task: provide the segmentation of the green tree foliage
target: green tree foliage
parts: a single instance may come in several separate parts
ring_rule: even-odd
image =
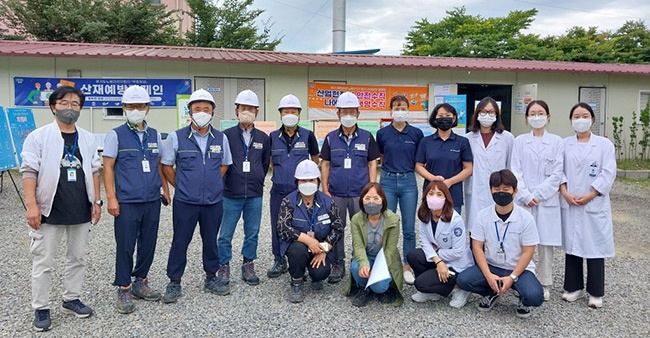
[[[650,63],[650,29],[647,28],[642,21],[628,21],[612,35],[612,42],[617,57],[615,61],[621,63]]]
[[[150,0],[5,0],[0,3],[0,17],[9,27],[14,29],[20,36],[49,41],[107,43],[157,45],[177,45],[181,43],[174,12],[168,12],[165,6],[152,4]]]
[[[255,20],[265,11],[261,9],[248,9],[253,4],[253,0],[224,0],[221,5],[210,0],[187,0],[191,15],[195,21],[194,27],[187,35],[188,44],[204,47],[273,50],[281,42],[281,38],[271,39],[270,30],[272,25],[269,21],[263,22],[261,31],[256,27]]]

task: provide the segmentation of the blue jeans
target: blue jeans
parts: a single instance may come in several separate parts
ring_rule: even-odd
[[[364,288],[367,284],[368,280],[367,278],[361,278],[359,275],[359,271],[360,267],[356,259],[352,259],[350,267],[350,271],[353,277],[357,284],[360,288]],[[392,280],[392,277],[389,278],[371,285],[369,289],[376,294],[381,294],[385,293],[388,289]],[[369,259],[371,269],[375,261]]]
[[[519,293],[519,297],[524,306],[531,306],[535,307],[540,306],[543,302],[543,289],[541,284],[532,272],[525,270],[519,277],[517,282],[512,284],[512,288]],[[489,296],[495,294],[488,284],[479,266],[475,265],[461,272],[456,279],[456,283],[461,289],[484,296]],[[488,265],[491,272],[496,275],[502,277],[509,276],[513,270],[507,270]]]
[[[244,239],[241,253],[243,257],[252,260],[257,258],[258,235],[260,226],[262,209],[262,197],[244,198],[231,198],[223,197],[223,217],[217,243],[219,259],[219,264],[222,265],[228,264],[232,258],[232,239],[238,222],[243,213]]]
[[[398,201],[399,203],[402,223],[403,243],[403,263],[407,263],[406,257],[411,250],[415,249],[416,244],[415,225],[415,219],[418,200],[418,192],[415,174],[412,172],[402,174],[397,173],[381,172],[380,183],[386,195],[388,207],[391,211],[396,212]]]

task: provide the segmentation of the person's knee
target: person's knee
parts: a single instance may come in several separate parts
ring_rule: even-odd
[[[388,281],[376,283],[368,287],[376,294],[382,294],[386,292],[389,289],[391,280],[388,280]]]
[[[410,265],[414,265],[418,262],[420,261],[420,250],[422,249],[413,249],[407,253],[407,261],[409,264]]]
[[[317,269],[312,269],[310,272],[310,277],[313,282],[317,282],[325,279],[329,276],[331,271],[331,267],[328,265],[324,266],[322,266]]]
[[[543,288],[532,288],[534,289],[520,290],[518,291],[520,295],[520,299],[525,307],[526,306],[538,307],[542,304],[544,300],[543,295]]]

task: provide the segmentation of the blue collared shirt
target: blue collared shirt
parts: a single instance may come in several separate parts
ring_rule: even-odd
[[[377,133],[377,143],[380,153],[384,155],[382,166],[382,170],[391,173],[402,173],[413,172],[415,168],[415,158],[418,145],[424,136],[422,131],[419,129],[407,124],[402,131],[398,131],[392,124],[380,129]]]

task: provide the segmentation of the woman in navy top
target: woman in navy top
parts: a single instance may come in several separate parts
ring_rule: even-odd
[[[430,181],[443,181],[449,188],[452,197],[455,210],[460,214],[463,203],[462,181],[472,174],[472,164],[473,158],[471,148],[467,138],[457,135],[450,129],[457,125],[458,116],[454,107],[447,103],[443,103],[435,106],[429,120],[429,124],[438,130],[434,134],[423,138],[418,147],[416,155],[416,172],[425,179],[424,188],[428,185]]]
[[[377,144],[381,154],[382,171],[380,178],[380,183],[385,193],[389,209],[395,213],[399,202],[402,221],[403,247],[404,281],[409,284],[413,284],[415,278],[406,259],[407,254],[415,248],[415,216],[418,199],[417,185],[415,175],[415,157],[418,144],[424,136],[421,130],[408,124],[407,122],[409,104],[407,98],[402,95],[396,95],[390,100],[391,115],[394,121],[388,126],[380,129],[377,133]]]

